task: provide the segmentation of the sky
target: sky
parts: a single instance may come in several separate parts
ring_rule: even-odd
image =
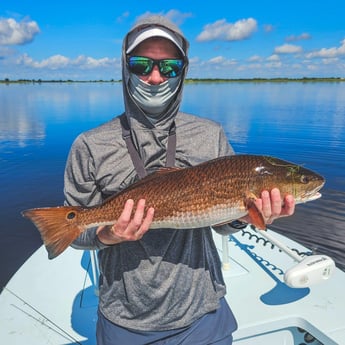
[[[198,0],[175,0],[170,3],[165,1],[115,0],[68,0],[51,1],[31,0],[0,0],[0,79],[85,80],[121,80],[121,67],[120,58],[123,38],[139,17],[149,14],[161,14],[166,16],[178,25],[190,42],[188,78],[269,78],[338,77],[345,78],[345,0],[292,0],[286,1],[250,0],[246,1],[218,0],[204,1]]]

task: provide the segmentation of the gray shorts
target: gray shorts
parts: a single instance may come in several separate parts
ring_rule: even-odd
[[[126,344],[135,345],[191,345],[207,345],[211,344],[218,345],[232,345],[232,334],[237,328],[237,324],[232,312],[224,298],[220,299],[220,307],[216,310],[205,315],[187,327],[165,331],[139,331],[129,330],[112,323],[108,320],[99,312],[97,326],[97,345],[122,345]]]

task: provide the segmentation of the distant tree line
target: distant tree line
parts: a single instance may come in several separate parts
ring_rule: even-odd
[[[314,77],[292,78],[288,78],[279,77],[275,78],[187,78],[186,81],[188,83],[211,83],[219,82],[217,83],[234,82],[292,82],[341,82],[345,81],[345,78],[339,77]],[[69,80],[71,79],[63,80],[53,80],[31,79],[22,79],[12,80],[8,78],[1,80],[0,78],[0,83],[4,84],[17,83],[31,83],[35,84],[46,83],[110,83],[121,82],[121,80],[109,79],[111,80]]]
[[[201,79],[195,78],[186,79],[186,82],[192,83],[219,82],[258,82],[256,83],[263,82],[325,82],[323,81],[330,82],[340,82],[345,81],[345,78],[337,77],[326,77],[328,78],[320,77],[312,77],[294,78],[290,78],[279,77],[275,78],[231,78],[233,79],[204,78]]]
[[[108,82],[112,83],[116,82],[120,82],[122,80],[117,80],[113,79],[109,80],[81,80],[83,81],[77,80],[71,80],[69,79],[65,80],[59,79],[61,80],[52,80],[32,79],[20,79],[12,80],[8,78],[4,78],[6,79],[0,80],[0,83],[48,83],[81,83],[100,82]]]

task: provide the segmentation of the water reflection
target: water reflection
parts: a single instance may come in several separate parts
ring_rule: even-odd
[[[9,141],[16,145],[20,147],[26,147],[28,139],[33,139],[39,142],[43,141],[45,137],[45,129],[42,123],[36,123],[27,121],[27,117],[23,117],[17,116],[16,122],[4,123],[0,122],[1,129],[0,133],[0,137],[1,145],[4,145],[4,143]]]
[[[221,83],[205,84],[186,84],[181,110],[213,119],[224,126],[227,136],[238,153],[265,153],[301,164],[322,174],[327,180],[323,199],[301,206],[293,218],[277,223],[278,230],[295,237],[303,243],[327,252],[345,267],[344,248],[345,192],[344,163],[345,131],[345,83]],[[121,83],[52,83],[52,84],[0,85],[0,178],[2,183],[0,201],[3,206],[0,210],[0,228],[2,239],[0,251],[1,286],[32,251],[41,243],[35,229],[21,218],[20,211],[26,208],[61,204],[63,199],[62,186],[64,166],[70,145],[79,133],[102,123],[123,112],[122,87]],[[9,270],[8,262],[14,263]]]
[[[26,141],[32,139],[40,141],[45,138],[45,125],[43,121],[37,121],[32,111],[32,106],[30,106],[30,97],[28,93],[14,92],[8,86],[1,94],[0,98],[1,110],[2,108],[0,119],[0,141],[3,146],[5,142],[10,142],[20,147],[26,146]]]
[[[0,85],[1,90],[0,97],[1,110],[0,123],[0,140],[2,144],[7,141],[15,142],[19,146],[25,146],[27,140],[33,140],[42,141],[46,136],[46,129],[48,125],[88,122],[99,122],[108,120],[114,114],[120,113],[123,106],[121,85],[118,83],[104,85],[96,84],[63,84],[56,83],[52,84],[8,85]],[[112,106],[113,109],[109,111]]]

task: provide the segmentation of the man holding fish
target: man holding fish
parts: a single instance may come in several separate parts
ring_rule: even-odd
[[[129,199],[124,204],[120,215],[114,224],[96,224],[79,235],[72,246],[79,249],[99,249],[100,275],[99,318],[97,326],[97,341],[99,345],[124,344],[232,344],[232,333],[238,328],[235,319],[225,300],[226,289],[221,270],[221,265],[209,226],[182,230],[171,228],[148,230],[155,219],[155,207],[148,205],[144,195],[137,200]],[[96,128],[81,134],[75,141],[71,149],[65,170],[65,206],[92,206],[100,204],[111,195],[125,189],[139,179],[149,180],[148,175],[160,168],[165,167],[159,174],[165,174],[177,167],[190,167],[215,158],[234,154],[222,128],[214,122],[180,112],[183,84],[188,68],[188,41],[177,27],[162,16],[149,16],[137,23],[124,39],[122,57],[122,74],[125,113]],[[261,211],[264,222],[268,224],[278,217],[290,215],[294,212],[294,198],[288,194],[283,201],[279,190],[275,188],[270,191],[264,191],[254,202],[257,209]],[[226,223],[215,227],[218,232],[226,234],[236,230]],[[251,215],[245,215],[242,220],[252,222]],[[76,213],[70,212],[67,217],[74,218]],[[162,195],[168,192],[162,189]]]

